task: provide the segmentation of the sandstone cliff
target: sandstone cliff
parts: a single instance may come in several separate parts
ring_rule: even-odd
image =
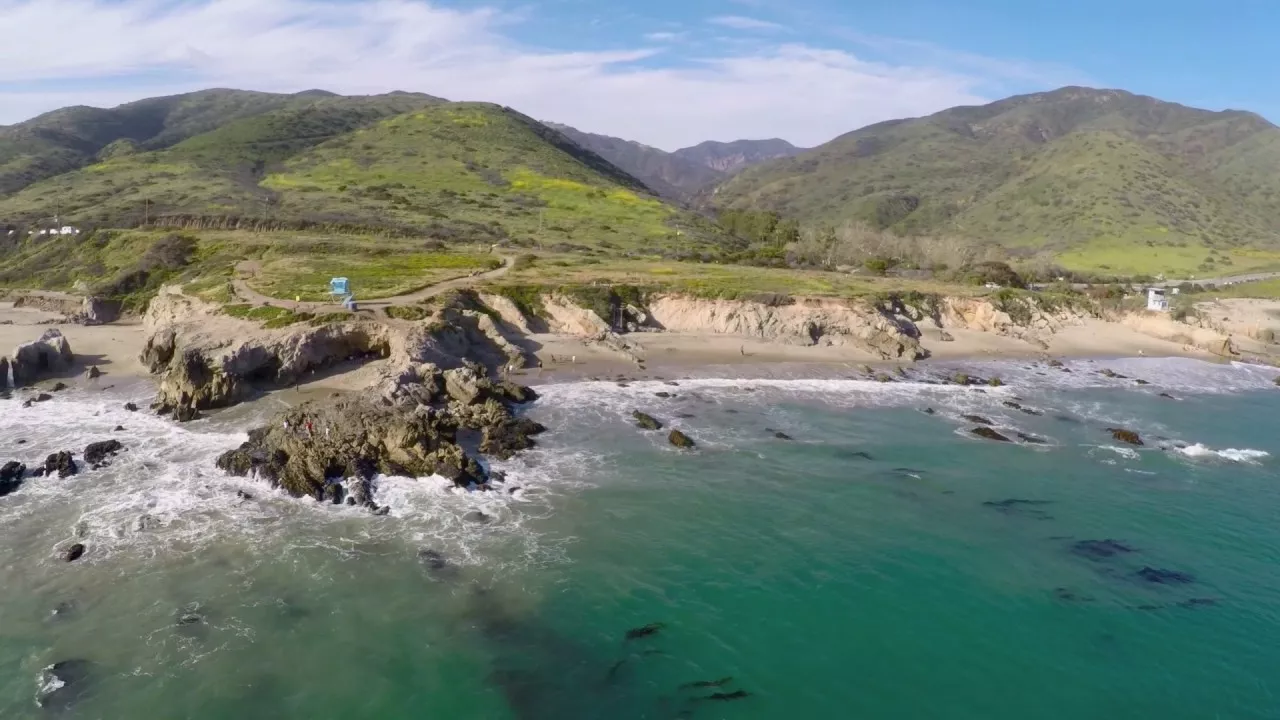
[[[785,305],[769,305],[754,301],[693,298],[673,295],[664,295],[649,300],[648,309],[654,323],[666,330],[679,332],[729,334],[794,345],[855,346],[873,351],[883,358],[914,360],[925,355],[918,342],[918,332],[912,323],[868,304],[824,299],[801,299]]]
[[[147,339],[140,359],[149,370],[160,377],[156,409],[182,420],[192,419],[202,410],[237,404],[261,389],[295,384],[310,374],[346,361],[381,361],[377,386],[390,395],[420,379],[422,366],[457,367],[470,358],[491,366],[521,364],[525,353],[503,333],[489,316],[462,301],[448,302],[424,322],[411,322],[352,315],[350,320],[313,325],[305,322],[279,329],[264,329],[255,322],[222,315],[218,307],[183,294],[179,288],[165,288],[151,303],[143,319]]]

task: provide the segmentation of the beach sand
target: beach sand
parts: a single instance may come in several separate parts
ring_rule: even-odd
[[[523,372],[520,376],[554,382],[585,377],[685,377],[703,374],[709,367],[735,376],[744,372],[755,378],[765,365],[785,366],[787,374],[799,374],[807,364],[814,373],[827,374],[862,365],[889,367],[911,363],[887,361],[866,350],[850,346],[811,346],[776,344],[746,337],[662,332],[629,334],[627,340],[636,346],[644,367],[605,346],[564,335],[535,335],[530,338],[541,348],[536,352],[544,367]],[[939,329],[924,328],[920,345],[930,353],[924,362],[935,361],[1044,359],[1050,357],[1189,357],[1213,360],[1216,356],[1185,344],[1151,337],[1131,327],[1101,320],[1089,320],[1084,325],[1070,327],[1050,337],[1048,350],[1022,340],[980,331],[955,329],[948,331],[953,340],[943,342]]]
[[[0,353],[7,355],[18,345],[37,340],[48,329],[59,329],[68,340],[75,355],[75,365],[71,371],[63,374],[59,379],[83,376],[88,367],[97,366],[104,376],[139,377],[148,374],[139,359],[145,340],[141,320],[130,320],[99,326],[86,326],[72,323],[40,324],[47,321],[60,319],[60,315],[27,308],[13,308],[12,303],[0,303]]]
[[[772,374],[837,373],[862,365],[889,367],[910,363],[889,362],[864,349],[848,346],[808,346],[779,344],[746,337],[727,335],[658,332],[629,334],[626,340],[636,346],[643,365],[605,346],[570,335],[540,334],[528,336],[543,367],[515,373],[523,382],[556,382],[589,377],[689,377],[717,373],[724,376]],[[1050,337],[1048,350],[1018,339],[980,331],[949,329],[952,340],[943,342],[939,329],[924,328],[921,343],[932,361],[1043,359],[1049,357],[1075,357],[1182,356],[1213,360],[1214,355],[1185,344],[1153,337],[1130,325],[1093,319],[1082,325],[1070,327]],[[141,321],[131,320],[100,326],[69,324],[40,324],[59,317],[39,310],[13,308],[11,303],[0,303],[0,352],[36,339],[48,328],[58,328],[68,339],[77,358],[75,370],[58,379],[81,377],[89,366],[96,365],[107,376],[135,377],[148,375],[138,359],[146,340]],[[382,363],[348,364],[318,373],[295,388],[279,390],[286,402],[312,397],[318,392],[359,391],[373,382]],[[1249,322],[1256,324],[1278,304],[1249,304]]]

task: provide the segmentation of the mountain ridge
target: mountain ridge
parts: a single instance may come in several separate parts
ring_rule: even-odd
[[[718,208],[772,210],[812,225],[854,221],[902,234],[949,234],[994,240],[1012,248],[1068,253],[1108,249],[1176,248],[1204,250],[1204,265],[1214,265],[1213,252],[1249,246],[1280,249],[1280,179],[1267,169],[1280,167],[1280,128],[1251,112],[1202,110],[1118,90],[1072,87],[1008,98],[984,105],[951,108],[929,116],[879,123],[852,131],[807,152],[748,168],[716,187],[711,203]]]

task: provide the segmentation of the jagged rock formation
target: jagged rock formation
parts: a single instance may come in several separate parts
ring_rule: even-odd
[[[312,373],[349,360],[383,360],[378,388],[387,397],[419,394],[425,381],[420,369],[425,363],[450,368],[461,364],[464,358],[474,358],[489,366],[524,366],[524,353],[487,314],[476,308],[474,298],[461,294],[450,299],[426,321],[417,323],[373,320],[356,316],[351,320],[314,326],[306,323],[269,331],[253,323],[219,314],[216,307],[185,295],[175,288],[166,288],[151,304],[144,319],[149,335],[140,359],[152,373],[161,376],[155,410],[188,420],[202,410],[229,406],[245,400],[260,388],[289,386]]]
[[[415,369],[416,382],[406,381],[402,388],[417,387],[394,398],[367,395],[354,399],[340,398],[308,403],[277,415],[268,425],[250,431],[250,439],[239,448],[222,454],[216,465],[237,476],[257,475],[297,497],[310,496],[320,501],[339,502],[381,510],[372,504],[370,483],[375,473],[421,477],[438,474],[458,486],[488,489],[489,477],[483,466],[465,452],[456,439],[460,427],[482,431],[481,450],[502,457],[533,445],[531,437],[546,429],[534,421],[513,417],[511,406],[536,398],[531,390],[513,384],[493,382],[476,364],[441,372],[427,365]],[[345,489],[338,483],[346,478]]]
[[[1002,309],[988,299],[947,297],[942,300],[939,310],[940,320],[939,327],[954,327],[980,331],[1012,337],[1046,348],[1046,338],[1069,326],[1080,324],[1091,315],[1077,308],[1065,308],[1057,310],[1045,310],[1033,301],[1023,298],[1013,300],[1017,305],[1012,308],[1019,317],[1015,318],[1008,309]]]
[[[53,373],[69,370],[73,366],[74,357],[69,343],[59,330],[51,329],[44,332],[38,340],[17,346],[7,363],[8,367],[3,375],[6,379],[11,372],[14,386],[20,386],[33,383]]]

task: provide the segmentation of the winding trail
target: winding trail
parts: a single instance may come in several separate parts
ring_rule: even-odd
[[[501,266],[492,270],[439,282],[410,293],[382,298],[362,300],[357,296],[356,302],[359,308],[383,308],[392,306],[413,304],[451,290],[463,288],[504,275],[512,268],[513,257],[500,255]],[[310,312],[341,309],[340,305],[332,301],[297,301],[267,296],[250,288],[246,280],[260,272],[261,266],[255,261],[242,261],[236,265],[236,275],[231,283],[237,298],[243,302],[281,307],[296,311]]]

